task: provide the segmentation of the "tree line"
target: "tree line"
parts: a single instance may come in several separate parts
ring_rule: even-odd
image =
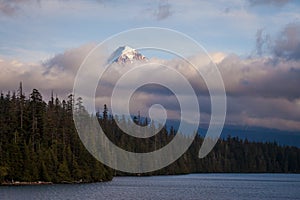
[[[115,175],[133,175],[113,170],[96,160],[84,147],[76,131],[73,119],[73,109],[84,109],[81,98],[75,99],[70,94],[65,101],[51,95],[49,102],[43,100],[41,93],[37,89],[33,89],[29,96],[24,96],[21,84],[19,90],[13,92],[1,93],[0,98],[0,183],[13,181],[47,181],[56,183],[69,182],[91,182],[111,180]],[[263,172],[300,173],[300,148],[287,146],[280,146],[275,142],[264,143],[260,142],[252,142],[234,137],[218,140],[217,144],[209,155],[202,159],[198,159],[198,151],[204,139],[197,134],[190,148],[174,163],[160,170],[145,174],[146,175],[216,172]],[[138,116],[133,117],[133,122],[121,116],[112,116],[108,114],[108,109],[106,104],[103,109],[96,114],[99,123],[110,140],[121,148],[134,152],[149,152],[160,148],[167,144],[174,138],[176,131],[173,127],[168,128],[164,126],[156,135],[146,139],[132,137],[124,133],[117,125],[117,120],[129,127],[134,123],[152,129],[158,128],[149,119]]]
[[[44,181],[57,183],[78,181],[83,182],[90,182],[111,180],[113,176],[113,171],[107,167],[103,165],[93,157],[89,153],[82,144],[76,132],[73,122],[72,113],[74,101],[73,96],[69,95],[67,99],[61,101],[57,98],[51,97],[50,101],[46,103],[37,89],[33,89],[28,98],[22,93],[22,85],[17,92],[9,92],[5,95],[1,92],[0,99],[0,182],[9,181],[24,181],[28,182],[35,181]]]

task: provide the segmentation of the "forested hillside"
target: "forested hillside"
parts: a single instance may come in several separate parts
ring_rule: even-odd
[[[36,181],[67,182],[80,181],[87,182],[111,180],[113,174],[111,170],[103,165],[91,156],[82,144],[75,130],[72,115],[73,99],[71,94],[66,101],[52,98],[47,104],[43,99],[38,90],[34,89],[28,97],[23,96],[21,90],[17,94],[9,92],[5,95],[1,92],[0,104],[0,181]]]
[[[44,101],[39,91],[35,89],[28,96],[24,96],[21,88],[16,92],[1,93],[0,102],[0,182],[19,181],[48,181],[56,183],[67,182],[90,182],[111,180],[114,175],[126,175],[121,172],[116,172],[102,164],[90,155],[81,142],[76,132],[72,116],[72,109],[80,104],[80,100],[74,100],[72,95],[68,96],[67,100],[61,100],[52,96],[48,103]],[[279,146],[275,143],[266,143],[250,142],[229,137],[219,141],[211,153],[203,159],[198,159],[198,152],[203,139],[198,134],[187,152],[173,164],[159,171],[147,174],[147,175],[164,174],[176,174],[198,172],[278,172],[300,173],[300,149],[295,147]],[[100,124],[111,141],[124,149],[136,152],[148,152],[159,148],[171,141],[177,131],[172,127],[168,128],[164,127],[157,135],[147,139],[137,139],[124,134],[117,126],[115,120],[123,120],[129,127],[131,122],[119,116],[109,116],[106,107],[97,114]],[[147,119],[138,116],[133,118],[135,123],[151,128],[155,128],[153,123],[149,123]]]

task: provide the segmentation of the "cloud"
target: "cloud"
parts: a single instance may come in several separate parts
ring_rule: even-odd
[[[43,64],[45,67],[46,71],[52,72],[51,71],[51,70],[56,69],[62,70],[62,71],[74,74],[78,69],[80,65],[85,57],[96,45],[92,43],[89,43],[73,49],[67,50],[63,53],[58,54],[51,58],[45,61]]]
[[[39,4],[40,0],[1,0],[0,3],[0,13],[1,13],[6,16],[13,16],[17,14],[21,9],[22,6],[25,6],[29,4],[30,3],[35,3]]]
[[[163,20],[171,16],[172,14],[171,8],[171,4],[170,4],[166,1],[160,1],[158,6],[156,10],[154,12],[154,16],[155,16],[157,20]]]
[[[258,29],[256,35],[256,51],[257,55],[262,56],[265,52],[267,48],[268,50],[271,40],[270,35],[266,34],[264,34],[264,29]]]
[[[300,23],[298,22],[293,22],[295,23],[290,23],[285,26],[277,35],[277,36],[272,37],[276,39],[272,39],[270,35],[264,32],[264,29],[258,29],[256,35],[256,54],[259,56],[263,56],[267,54],[271,55],[274,59],[275,62],[277,58],[279,59],[284,58],[282,59],[293,60],[300,60]]]
[[[266,5],[279,6],[277,7],[282,6],[290,2],[290,0],[248,0],[250,4],[250,5],[254,6],[261,5]]]
[[[300,92],[298,88],[300,84],[300,61],[296,60],[288,60],[284,58],[267,58],[263,57],[255,58],[241,58],[235,55],[228,55],[222,62],[218,64],[220,70],[223,78],[227,94],[228,109],[227,112],[227,123],[251,126],[257,126],[289,130],[300,130],[300,118],[299,114],[300,110]]]
[[[16,10],[16,7],[10,4],[6,1],[2,2],[0,4],[0,12],[5,15],[11,16],[15,14]]]
[[[218,59],[218,67],[223,78],[228,99],[228,111],[227,122],[240,125],[258,126],[288,130],[300,130],[300,120],[299,116],[300,108],[300,92],[298,88],[300,84],[300,61],[281,58],[270,58],[266,57],[252,58],[242,58],[236,55],[231,55],[225,56],[219,53],[223,59]],[[173,117],[179,116],[178,112],[178,107],[173,95],[169,92],[155,86],[149,86],[137,93],[133,99],[132,108],[134,114],[140,111],[144,114],[152,104],[161,102],[173,114],[169,115]],[[197,93],[200,104],[201,115],[204,113],[204,121],[208,123],[211,110],[209,96],[205,82],[189,68],[188,64],[179,60],[156,60],[154,61],[168,66],[172,66],[190,80],[192,85]],[[168,77],[169,83],[180,87],[178,80],[162,71],[157,71],[151,68],[151,76],[163,78]],[[205,66],[201,61],[203,60],[201,56],[195,56],[192,63],[197,62],[200,68],[209,68],[210,65]],[[143,71],[141,74],[132,77],[131,81],[134,83],[143,77]],[[182,90],[181,95],[187,95],[186,101],[189,101],[189,94]],[[127,83],[122,86],[125,91],[127,87],[131,87],[131,83]],[[123,68],[121,74],[125,74],[127,69]],[[193,113],[193,106],[188,110]],[[114,87],[113,83],[108,87]],[[202,70],[205,73],[210,71]],[[112,77],[113,73],[108,76]],[[102,100],[101,104],[105,103]]]
[[[300,93],[299,89],[300,81],[300,60],[290,60],[283,58],[276,58],[276,62],[271,58],[257,57],[259,58],[242,58],[236,55],[225,55],[220,52],[215,55],[218,61],[218,67],[223,78],[227,94],[228,106],[227,123],[252,126],[258,126],[288,130],[300,130]],[[80,65],[88,53],[96,44],[88,44],[77,48],[68,50],[42,63],[25,63],[14,60],[10,60],[0,59],[0,90],[4,91],[16,89],[19,82],[23,81],[24,89],[27,89],[26,94],[33,88],[39,89],[46,98],[50,95],[52,90],[61,97],[65,98],[72,90],[75,76]],[[178,100],[173,96],[171,92],[156,85],[149,85],[139,89],[133,96],[130,110],[134,115],[140,110],[142,114],[147,113],[150,106],[156,103],[160,103],[165,106],[168,110],[169,117],[176,118],[180,116]],[[210,116],[210,98],[204,81],[190,69],[187,63],[176,59],[172,60],[149,59],[151,61],[173,67],[184,75],[191,83],[197,93],[201,112],[201,118],[204,118],[204,122],[209,122]],[[119,66],[115,65],[108,71],[97,89],[97,107],[101,108],[104,103],[109,104],[111,95],[116,82],[123,75],[132,68],[129,66]],[[146,71],[147,76],[151,71],[151,76],[166,80],[169,84],[181,87],[178,83],[179,80],[166,71],[155,70],[155,65],[153,69]],[[145,74],[141,71],[137,75],[121,86],[124,91],[131,87],[134,82],[142,78]],[[209,68],[209,64],[204,64],[202,56],[195,56],[192,61],[197,63],[200,68],[205,67]],[[181,90],[180,94],[185,101],[189,102],[191,97],[185,90]],[[98,58],[92,62],[100,64],[101,58]],[[191,106],[187,111],[193,113],[195,109]],[[209,71],[204,70],[203,73],[209,73]],[[125,100],[121,98],[120,103]]]
[[[276,63],[273,58],[254,58],[242,59],[235,55],[231,55],[227,57],[218,65],[224,80],[227,94],[234,96],[262,97],[269,98],[284,98],[292,100],[300,98],[300,92],[298,88],[300,84],[300,62],[296,61],[281,59],[276,59]]]
[[[290,23],[283,29],[278,37],[274,42],[273,48],[272,51],[276,57],[282,57],[288,59],[300,60],[300,23]]]
[[[36,88],[40,90],[44,96],[48,96],[52,90],[59,95],[63,97],[71,93],[75,75],[78,69],[84,58],[87,54],[94,46],[93,44],[88,44],[74,49],[68,50],[62,54],[58,54],[52,58],[45,62],[41,63],[28,63],[22,62],[15,60],[9,60],[1,59],[0,66],[1,70],[0,75],[0,90],[4,92],[9,90],[12,91],[16,90],[16,87],[21,80],[24,86],[24,91],[29,93],[31,89]]]
[[[252,126],[257,126],[270,128],[274,128],[284,130],[300,130],[299,116],[300,108],[295,101],[290,101],[284,98],[268,98],[260,97],[232,96],[228,96],[228,102],[227,123],[234,124]]]

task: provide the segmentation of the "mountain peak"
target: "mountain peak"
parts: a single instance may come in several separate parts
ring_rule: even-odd
[[[135,61],[145,61],[148,59],[136,50],[128,46],[121,46],[114,51],[110,57],[109,62],[114,62],[123,64],[128,63],[132,63]]]

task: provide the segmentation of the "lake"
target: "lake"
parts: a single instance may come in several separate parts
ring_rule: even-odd
[[[91,199],[114,199],[118,200],[123,199],[160,199],[164,200],[169,199],[256,199],[300,199],[300,174],[191,174],[187,175],[165,176],[139,177],[116,177],[110,182],[85,184],[76,184],[70,185],[66,184],[48,185],[24,186],[0,186],[0,199],[23,199],[57,199],[55,200],[64,199],[80,200]]]

